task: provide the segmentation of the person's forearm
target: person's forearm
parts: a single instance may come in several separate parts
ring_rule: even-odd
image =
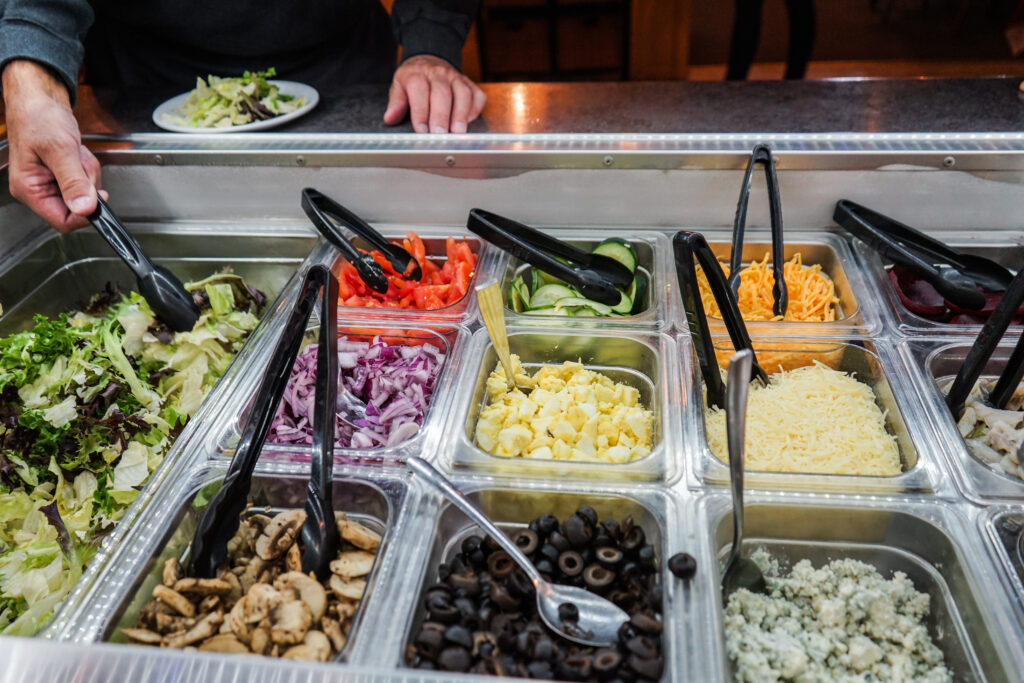
[[[395,0],[392,10],[392,19],[397,39],[402,46],[403,59],[423,54],[433,55],[446,60],[457,68],[461,68],[461,50],[478,10],[479,0]]]
[[[5,105],[9,109],[30,98],[46,98],[70,108],[70,95],[63,82],[47,67],[33,61],[24,59],[17,59],[7,63],[2,72],[2,83]]]
[[[82,40],[93,19],[93,13],[88,0],[0,0],[0,69],[6,71],[6,66],[16,60],[31,60],[50,67],[62,83],[71,100],[74,100],[78,70],[84,54]]]

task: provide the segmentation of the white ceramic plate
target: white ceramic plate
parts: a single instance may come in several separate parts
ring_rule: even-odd
[[[302,116],[312,110],[319,102],[319,95],[316,89],[303,83],[283,80],[270,80],[269,83],[276,85],[282,94],[305,98],[305,104],[296,110],[276,117],[228,127],[219,127],[201,128],[177,125],[164,119],[164,113],[172,113],[184,103],[191,91],[176,96],[162,103],[153,111],[152,120],[159,127],[172,132],[195,134],[217,134],[260,131],[276,127]]]

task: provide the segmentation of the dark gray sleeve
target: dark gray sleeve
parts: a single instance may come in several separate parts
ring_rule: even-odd
[[[461,51],[471,25],[477,14],[478,0],[395,0],[392,10],[392,20],[396,37],[402,48],[403,59],[420,54],[429,54],[445,59],[457,68],[461,68]]]
[[[11,60],[22,58],[30,59],[50,67],[65,83],[73,101],[75,97],[78,71],[84,52],[82,40],[94,16],[88,0],[0,0],[0,70]]]

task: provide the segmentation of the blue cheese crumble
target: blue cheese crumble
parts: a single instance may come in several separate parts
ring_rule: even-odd
[[[738,681],[795,681],[802,683],[817,681],[914,681],[932,683],[953,681],[952,673],[944,666],[943,653],[933,642],[923,621],[929,610],[929,595],[917,591],[905,573],[895,571],[890,581],[883,578],[873,566],[852,559],[836,560],[816,570],[808,559],[797,562],[788,576],[780,576],[779,565],[761,548],[752,557],[764,571],[770,594],[762,595],[741,589],[729,596],[725,612],[726,649]]]

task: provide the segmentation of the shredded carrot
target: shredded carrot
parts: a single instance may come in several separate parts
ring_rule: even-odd
[[[785,263],[783,271],[788,293],[788,305],[784,316],[774,316],[773,311],[773,295],[774,277],[769,263],[770,254],[766,253],[763,260],[753,262],[741,270],[738,303],[743,320],[771,320],[823,322],[835,320],[839,301],[835,293],[834,283],[822,273],[821,265],[803,266],[800,252]],[[720,318],[721,314],[712,294],[705,273],[698,268],[697,276],[702,301],[707,315]],[[729,265],[721,264],[725,274],[729,276]]]

